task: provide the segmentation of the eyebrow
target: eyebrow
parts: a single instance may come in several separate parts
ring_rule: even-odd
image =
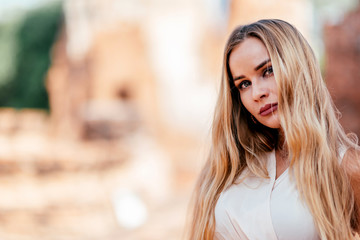
[[[254,70],[257,71],[260,69],[269,62],[271,61],[271,59],[267,59],[265,60],[255,67]],[[241,75],[233,79],[234,82],[243,78],[245,78],[245,76],[243,75]]]

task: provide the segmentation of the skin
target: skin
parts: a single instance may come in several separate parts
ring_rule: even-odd
[[[229,65],[234,81],[235,86],[239,89],[241,100],[244,106],[256,119],[259,122],[267,127],[279,129],[280,127],[280,123],[277,110],[275,110],[265,116],[260,113],[261,109],[268,104],[274,105],[278,103],[278,97],[276,81],[275,80],[269,55],[266,48],[262,42],[256,38],[248,38],[234,48],[229,57]]]
[[[271,61],[267,62],[270,58],[266,48],[260,40],[251,36],[245,40],[233,49],[229,58],[229,66],[235,85],[239,90],[241,101],[244,106],[256,119],[260,123],[268,127],[278,129],[280,136],[280,141],[277,146],[287,146],[282,137],[282,131],[277,110],[265,116],[259,114],[261,107],[267,104],[278,103],[278,96],[276,83],[271,66]],[[344,157],[341,165],[345,171],[353,188],[355,200],[357,207],[357,214],[360,222],[360,150],[349,149],[346,153]],[[276,179],[290,166],[280,149],[276,149]],[[267,63],[259,68],[257,67],[265,62]],[[355,231],[360,232],[360,227]]]
[[[276,105],[278,102],[278,95],[277,86],[273,72],[270,58],[267,50],[264,44],[259,39],[252,37],[246,39],[233,49],[229,57],[229,66],[235,85],[239,91],[242,104],[256,119],[260,123],[270,128],[278,129],[281,137],[282,135],[281,126]],[[277,148],[275,152],[276,158],[276,178],[278,177],[288,168],[289,164],[286,153],[286,147],[282,148],[283,149]],[[270,104],[271,108],[271,112],[265,115],[260,111]],[[280,142],[276,145],[280,146],[284,146],[283,138],[280,137]]]

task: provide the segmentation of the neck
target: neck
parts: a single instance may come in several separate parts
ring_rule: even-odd
[[[286,147],[285,138],[284,131],[280,128],[278,131],[278,140],[276,145],[276,149],[284,149],[285,145]]]
[[[286,144],[284,132],[281,128],[278,131],[278,139],[277,143],[275,147],[275,150],[283,156],[287,156],[288,152],[287,144]]]

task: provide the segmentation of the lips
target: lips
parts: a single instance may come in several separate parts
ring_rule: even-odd
[[[267,104],[261,108],[259,113],[261,116],[265,116],[277,110],[278,104],[276,103],[270,103],[272,104]]]

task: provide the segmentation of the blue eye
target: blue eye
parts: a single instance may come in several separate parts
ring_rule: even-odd
[[[266,68],[263,74],[263,77],[269,77],[273,75],[273,70],[272,66],[270,66]]]
[[[245,80],[241,82],[238,86],[239,89],[244,89],[251,85],[251,82],[247,80]]]

